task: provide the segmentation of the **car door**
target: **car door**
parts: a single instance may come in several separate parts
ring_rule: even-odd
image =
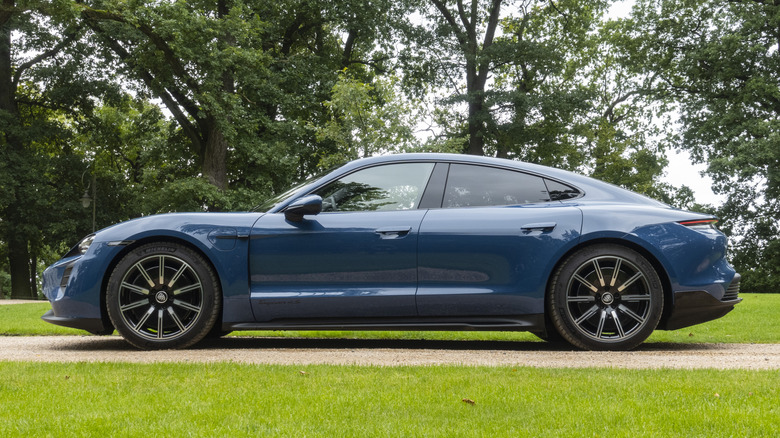
[[[419,243],[419,282],[417,298],[419,316],[487,316],[543,313],[545,283],[556,259],[579,238],[582,220],[580,209],[551,199],[551,191],[565,197],[576,196],[577,190],[538,176],[501,168],[451,163],[443,198],[442,208],[429,210],[421,225]]]
[[[257,321],[305,318],[363,318],[415,316],[416,312],[415,294],[417,285],[417,244],[419,229],[425,210],[417,209],[434,165],[430,163],[394,163],[375,166],[358,170],[312,191],[323,198],[323,210],[318,215],[306,216],[299,222],[286,220],[284,213],[267,214],[259,219],[251,232],[250,251],[250,286],[252,307]]]

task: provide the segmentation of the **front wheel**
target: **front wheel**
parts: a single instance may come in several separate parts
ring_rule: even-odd
[[[184,245],[173,243],[153,243],[140,246],[123,257],[112,272],[107,286],[106,303],[109,317],[120,334],[131,344],[142,349],[162,349],[185,348],[198,342],[210,332],[218,318],[221,305],[221,293],[216,275],[208,263],[197,253]]]
[[[553,276],[548,293],[548,311],[553,325],[563,338],[576,347],[588,350],[630,350],[642,343],[653,331],[661,318],[663,307],[663,289],[661,281],[652,264],[640,254],[628,248],[618,245],[604,244],[585,248],[573,254],[564,261]]]

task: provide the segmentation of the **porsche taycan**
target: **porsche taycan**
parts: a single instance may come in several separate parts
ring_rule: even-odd
[[[126,221],[89,235],[44,273],[44,292],[53,308],[41,318],[49,322],[105,335],[117,330],[130,344],[143,349],[187,348],[208,336],[239,330],[474,330],[529,331],[551,341],[565,341],[580,349],[625,350],[637,347],[655,330],[672,330],[712,320],[728,313],[739,301],[739,276],[726,260],[727,238],[715,227],[717,217],[675,209],[650,198],[583,176],[553,168],[502,159],[446,154],[401,154],[356,160],[319,178],[309,180],[259,207],[256,212],[163,214]]]

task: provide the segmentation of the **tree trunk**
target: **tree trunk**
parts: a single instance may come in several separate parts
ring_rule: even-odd
[[[0,223],[6,235],[2,237],[8,247],[8,259],[11,278],[11,298],[29,298],[33,297],[31,288],[29,251],[27,239],[16,232],[13,225],[14,220],[8,216],[17,210],[13,203],[5,208],[0,219]],[[16,104],[15,95],[16,88],[13,82],[13,70],[11,54],[11,28],[8,23],[12,15],[15,2],[11,0],[3,0],[2,5],[2,11],[0,15],[0,109],[9,126],[20,126],[18,108]],[[22,148],[19,139],[13,132],[2,129],[0,133],[4,138],[5,143],[2,147],[18,150]]]
[[[211,119],[207,123],[208,127],[202,153],[202,170],[203,174],[208,180],[212,184],[222,191],[227,190],[227,173],[226,162],[228,143],[215,120]]]
[[[30,299],[35,298],[31,287],[30,270],[30,260],[27,240],[18,236],[8,236],[8,256],[11,279],[11,298],[16,299]]]
[[[469,90],[469,106],[468,123],[469,141],[468,154],[484,156],[485,137],[484,110],[484,90]]]
[[[0,17],[0,111],[8,111],[15,117],[18,113],[15,103],[15,88],[13,82],[13,72],[11,54],[11,29],[7,24],[10,14],[7,16]],[[13,7],[13,2],[6,0],[2,3],[3,9]]]
[[[481,81],[476,60],[477,56],[476,40],[469,47],[466,55],[468,111],[468,117],[467,121],[468,125],[469,140],[467,154],[484,156],[485,135],[484,92],[485,84]]]

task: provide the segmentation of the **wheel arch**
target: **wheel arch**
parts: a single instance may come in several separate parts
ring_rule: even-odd
[[[629,240],[615,237],[602,237],[585,241],[572,247],[560,257],[551,270],[547,279],[544,295],[545,305],[545,319],[548,332],[552,326],[549,322],[550,316],[547,307],[550,291],[551,282],[563,263],[573,254],[579,251],[589,247],[601,244],[611,244],[623,246],[635,251],[644,257],[653,266],[661,281],[663,289],[664,304],[661,318],[658,325],[662,326],[669,316],[673,307],[673,291],[671,281],[669,274],[663,265],[655,255],[637,243]]]
[[[114,328],[108,315],[106,298],[109,280],[115,268],[124,257],[135,249],[144,245],[151,243],[173,243],[185,246],[204,259],[217,277],[217,282],[220,288],[219,293],[222,293],[222,281],[220,273],[212,259],[202,248],[186,239],[168,235],[150,235],[134,241],[130,244],[125,246],[122,250],[115,255],[108,265],[103,276],[100,289],[100,305],[101,319],[107,328]],[[221,324],[223,309],[220,309],[220,315],[216,325]],[[224,307],[224,303],[220,299],[220,306]]]

